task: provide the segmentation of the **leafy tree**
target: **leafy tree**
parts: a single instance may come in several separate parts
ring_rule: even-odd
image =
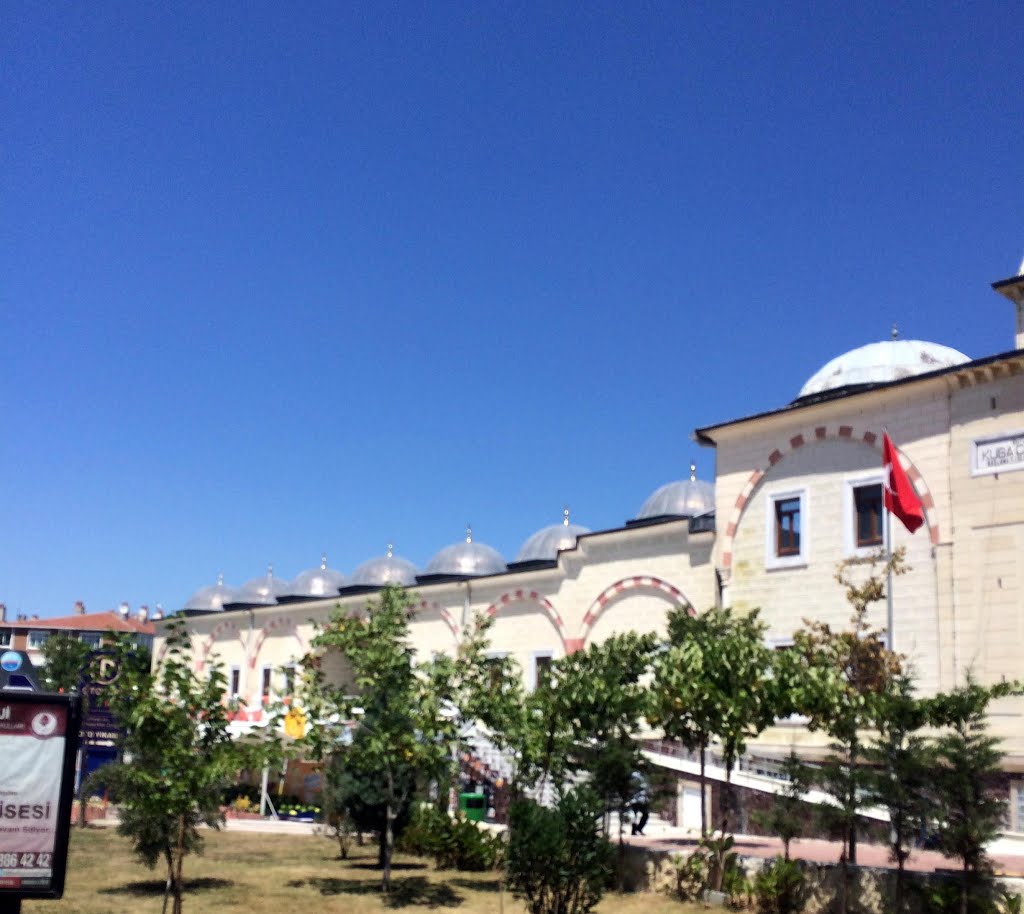
[[[780,838],[783,843],[785,860],[790,860],[790,845],[792,840],[803,835],[807,825],[807,808],[803,798],[811,786],[813,778],[812,772],[799,758],[796,753],[792,752],[780,765],[785,778],[783,788],[775,797],[770,807],[766,811],[754,814],[754,819],[759,825]]]
[[[151,868],[163,859],[167,870],[167,883],[175,914],[182,911],[184,860],[188,854],[202,852],[201,824],[216,828],[223,822],[220,806],[221,793],[243,767],[255,767],[259,762],[230,740],[225,703],[226,680],[218,663],[211,664],[209,676],[199,677],[193,670],[189,636],[182,620],[169,623],[166,655],[154,673],[127,663],[110,691],[110,704],[124,732],[120,747],[123,761],[106,766],[103,774],[110,793],[121,809],[120,833],[131,839],[134,852]]]
[[[420,787],[431,781],[444,784],[452,773],[452,754],[459,743],[461,706],[483,707],[485,699],[469,695],[481,682],[483,637],[472,635],[462,644],[456,657],[441,656],[425,663],[416,663],[409,637],[410,596],[399,586],[387,586],[362,614],[353,617],[338,609],[312,640],[312,653],[302,662],[306,674],[303,695],[312,724],[301,744],[316,758],[327,759],[351,738],[351,747],[343,752],[349,763],[365,776],[373,772],[379,781],[379,803],[384,807],[382,867],[382,890],[389,893],[396,824]],[[324,675],[322,659],[325,652],[340,652],[351,673],[347,682],[332,682]]]
[[[857,862],[857,823],[871,778],[864,764],[864,745],[860,734],[877,719],[877,702],[901,671],[901,658],[885,646],[884,632],[872,628],[866,618],[869,606],[885,598],[885,582],[889,571],[896,575],[906,572],[902,549],[883,561],[882,555],[845,561],[839,564],[835,578],[844,588],[853,612],[849,629],[835,632],[827,623],[805,620],[805,628],[795,633],[788,678],[794,702],[809,718],[809,728],[823,730],[832,738],[831,753],[819,770],[819,785],[834,799],[836,806],[822,807],[821,814],[844,841],[840,861],[843,873],[840,908],[845,913],[849,906],[849,865]],[[868,570],[864,577],[856,569],[866,565]],[[879,561],[883,568],[876,572]]]
[[[911,853],[910,844],[914,834],[918,832],[927,814],[927,793],[934,773],[934,757],[923,731],[929,722],[929,703],[914,696],[912,678],[906,674],[899,674],[891,680],[888,688],[877,696],[875,707],[875,728],[878,735],[865,751],[865,759],[870,766],[866,801],[888,810],[890,824],[890,854],[897,867],[893,901],[896,914],[903,910],[905,895],[905,864]]]
[[[530,800],[519,800],[512,806],[508,859],[509,881],[514,891],[525,900],[530,914],[586,914],[599,902],[612,870],[612,848],[600,831],[599,822],[602,815],[602,801],[585,785],[563,792],[554,808],[544,808]]]
[[[967,684],[948,694],[937,696],[933,701],[933,721],[947,730],[935,740],[936,765],[932,771],[932,796],[938,827],[939,847],[945,855],[959,859],[962,863],[960,886],[960,914],[967,914],[970,904],[985,905],[992,892],[991,864],[984,846],[996,837],[1004,820],[1004,802],[991,791],[992,781],[999,772],[1002,755],[998,748],[998,740],[987,733],[986,714],[990,700],[1022,693],[1020,684],[1004,682],[991,687],[981,686],[968,676]]]
[[[706,673],[715,641],[721,634],[718,615],[694,616],[689,606],[678,606],[669,611],[667,620],[668,638],[666,647],[653,659],[647,718],[652,725],[660,727],[668,738],[679,741],[690,751],[699,753],[701,796],[701,833],[704,838],[708,834],[705,766],[707,749],[714,734],[718,713],[718,703],[707,686]]]
[[[61,632],[52,635],[46,639],[41,648],[41,653],[45,662],[40,671],[45,689],[55,692],[70,692],[78,690],[82,672],[86,664],[90,650],[89,646],[75,636],[65,632]]]

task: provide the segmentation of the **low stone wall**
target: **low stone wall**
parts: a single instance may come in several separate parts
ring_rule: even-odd
[[[623,861],[624,873],[623,886],[628,891],[650,891],[674,895],[676,890],[676,860],[684,854],[627,845]],[[890,868],[851,866],[850,897],[854,900],[850,910],[862,914],[885,914],[890,910],[896,872]],[[838,864],[808,863],[803,864],[809,887],[808,899],[803,909],[804,914],[824,914],[835,909],[841,885],[842,874]],[[907,872],[907,888],[908,914],[925,914],[919,889],[929,884],[953,878],[954,874],[947,872],[932,874]],[[739,856],[739,862],[750,878],[769,861],[761,857]],[[1024,880],[1005,878],[998,880],[1009,893],[1024,894]]]

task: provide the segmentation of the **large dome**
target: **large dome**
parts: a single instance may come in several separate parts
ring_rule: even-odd
[[[338,595],[338,590],[346,585],[346,579],[342,573],[327,567],[327,557],[323,555],[319,567],[302,572],[292,581],[288,591],[289,595],[305,597],[333,597]]]
[[[831,360],[815,373],[801,388],[798,398],[812,396],[853,385],[886,383],[969,362],[970,358],[957,350],[939,344],[917,340],[894,339],[865,345],[847,352]]]
[[[484,544],[472,541],[472,528],[468,528],[465,540],[448,546],[439,551],[427,565],[424,575],[455,575],[478,576],[498,574],[507,570],[506,564],[499,552]]]
[[[237,591],[234,603],[253,605],[273,605],[277,603],[277,598],[289,594],[289,582],[273,576],[273,566],[269,566],[266,575],[249,580]]]
[[[351,585],[382,587],[387,584],[396,584],[405,586],[415,584],[417,569],[413,563],[403,558],[393,555],[392,547],[389,543],[386,555],[368,560],[355,569],[352,575]]]
[[[643,504],[636,519],[641,520],[667,516],[697,517],[715,510],[715,490],[711,483],[696,479],[695,473],[696,467],[691,464],[691,475],[689,479],[670,482],[660,487],[651,494]]]
[[[209,611],[221,611],[225,605],[237,601],[237,591],[223,583],[223,575],[219,574],[217,584],[202,587],[189,597],[182,608],[186,610]]]
[[[515,559],[517,563],[530,561],[555,559],[560,551],[574,548],[578,537],[591,532],[587,527],[569,523],[569,510],[564,509],[562,523],[550,525],[539,530],[527,539],[520,549]]]

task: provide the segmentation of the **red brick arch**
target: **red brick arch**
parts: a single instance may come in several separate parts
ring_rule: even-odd
[[[410,609],[409,616],[414,616],[418,613],[424,611],[437,611],[442,619],[448,627],[454,638],[458,639],[459,633],[459,626],[452,616],[449,610],[436,601],[431,601],[424,599]]]
[[[255,669],[263,644],[270,635],[275,634],[292,635],[297,641],[301,653],[308,652],[309,645],[299,632],[294,618],[282,615],[270,619],[261,625],[259,634],[253,648],[249,661],[250,669]]]
[[[236,619],[226,619],[216,625],[202,645],[199,658],[196,663],[196,670],[201,673],[204,669],[210,652],[219,636],[226,632],[234,632],[243,648],[246,649],[246,640],[243,636],[240,620]]]
[[[817,426],[792,436],[784,447],[775,449],[767,455],[762,466],[752,472],[731,509],[723,538],[721,566],[730,571],[732,564],[734,539],[743,513],[755,489],[771,469],[785,458],[811,442],[834,440],[853,442],[873,448],[881,454],[882,432],[861,429],[845,424]],[[922,475],[916,465],[897,447],[903,466],[921,500],[932,544],[936,545],[939,541],[939,526],[935,510],[934,499]],[[879,457],[879,470],[883,464]]]
[[[680,590],[673,585],[659,578],[648,575],[638,575],[622,579],[605,589],[591,605],[584,617],[579,639],[575,642],[581,647],[589,637],[596,622],[612,603],[616,602],[624,594],[634,590],[652,591],[661,595],[674,604],[686,606],[691,615],[695,614],[690,602]]]
[[[503,594],[488,607],[485,614],[491,618],[500,612],[502,608],[515,603],[525,603],[535,605],[545,613],[554,625],[565,651],[570,652],[565,636],[565,624],[563,618],[548,599],[536,591],[530,590],[517,589]]]

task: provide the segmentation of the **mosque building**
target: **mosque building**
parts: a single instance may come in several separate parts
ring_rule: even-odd
[[[992,284],[1016,309],[1016,336],[1012,350],[976,359],[937,343],[894,338],[865,345],[832,359],[803,384],[793,401],[775,409],[695,430],[697,443],[715,449],[715,483],[690,477],[659,487],[623,527],[593,532],[564,518],[530,536],[511,562],[467,532],[464,538],[440,550],[422,571],[392,552],[368,560],[346,578],[325,563],[286,582],[269,572],[234,591],[221,582],[198,590],[184,605],[200,668],[215,653],[229,670],[230,697],[239,701],[241,718],[258,719],[264,704],[288,688],[279,671],[306,652],[316,621],[326,621],[336,604],[355,611],[381,586],[392,582],[415,588],[417,611],[412,622],[412,643],[425,656],[453,649],[478,612],[493,617],[491,649],[518,660],[530,688],[549,661],[626,630],[664,632],[668,609],[680,604],[760,609],[772,644],[783,650],[807,616],[842,628],[851,610],[833,576],[840,561],[889,546],[905,548],[909,572],[895,580],[892,643],[907,658],[920,689],[927,694],[963,683],[968,672],[983,683],[1020,677],[1024,622],[1024,364],[1024,263],[1020,275]],[[1004,741],[1011,829],[1024,831],[1024,699],[998,701],[990,718],[992,731]],[[897,521],[882,524],[882,434],[888,434],[923,506],[924,525],[912,535]],[[781,757],[797,744],[811,753],[823,740],[792,718],[769,729],[750,751],[762,758]],[[680,817],[693,821],[692,792],[684,799],[687,764],[665,760],[681,773]],[[873,609],[872,624],[886,628],[885,604]]]

